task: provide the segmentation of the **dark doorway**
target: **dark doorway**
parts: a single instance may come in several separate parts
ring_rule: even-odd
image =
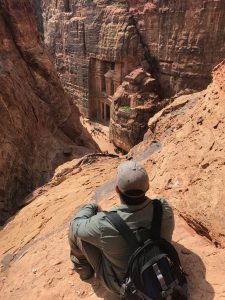
[[[110,106],[106,104],[106,120],[109,121],[110,119]]]
[[[102,80],[101,83],[101,90],[104,94],[106,91],[106,84],[105,77],[103,74],[101,80]]]
[[[111,82],[111,88],[110,95],[113,95],[114,93],[114,84],[115,83]]]
[[[104,121],[105,117],[105,112],[104,107],[104,103],[102,103],[102,118]]]
[[[64,8],[65,12],[70,12],[71,11],[70,6],[70,1],[68,0],[64,0]]]

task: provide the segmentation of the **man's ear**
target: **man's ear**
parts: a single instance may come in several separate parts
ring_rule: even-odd
[[[116,187],[116,191],[119,195],[120,191],[117,185]]]

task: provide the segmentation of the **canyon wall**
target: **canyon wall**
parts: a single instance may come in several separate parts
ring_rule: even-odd
[[[161,101],[157,93],[158,87],[157,81],[141,68],[136,69],[126,76],[121,86],[119,86],[112,99],[111,114],[109,136],[110,141],[114,143],[115,146],[127,152],[134,146],[143,140],[144,135],[148,128],[148,120],[168,102],[164,101]]]
[[[62,82],[65,88],[70,94],[79,106],[82,113],[86,116],[108,122],[110,117],[110,113],[111,97],[126,75],[130,73],[135,67],[141,66],[148,69],[149,66],[147,60],[149,55],[147,49],[143,46],[132,16],[124,6],[112,5],[108,5],[110,1],[100,1],[80,0],[66,1],[44,0],[42,5],[44,24],[44,41],[55,56],[56,65]]]
[[[198,233],[203,235],[215,242],[215,244],[225,247],[225,224],[224,220],[225,208],[224,200],[225,196],[224,184],[225,178],[225,107],[224,103],[225,95],[225,60],[215,68],[213,72],[213,81],[205,91],[179,97],[149,120],[149,129],[142,143],[134,147],[131,151],[131,155],[147,153],[151,153],[153,149],[158,149],[150,159],[148,159],[151,191],[153,195],[161,195],[169,199],[187,221]]]
[[[65,93],[60,83],[51,58],[46,51],[40,40],[35,20],[34,12],[30,2],[25,0],[18,1],[0,0],[0,7],[0,218],[1,224],[14,212],[18,209],[23,198],[37,186],[42,184],[50,178],[56,166],[74,156],[78,156],[89,151],[94,151],[98,148],[83,128],[79,120],[79,111],[70,98]]]
[[[165,98],[175,94],[181,90],[187,89],[202,90],[211,82],[211,69],[223,59],[225,54],[225,29],[224,25],[225,13],[225,2],[221,0],[209,1],[197,0],[193,1],[179,0],[147,0],[138,1],[130,0],[124,1],[120,0],[84,0],[42,0],[45,42],[55,56],[57,68],[64,86],[78,104],[84,114],[92,118],[97,118],[103,121],[108,121],[111,102],[111,97],[118,86],[133,69],[142,66],[160,81],[159,94]],[[112,89],[106,90],[105,74],[111,70]],[[41,6],[40,0],[34,0],[37,5]]]
[[[221,0],[145,0],[141,1],[127,0],[130,12],[135,18],[138,30],[151,53],[159,61],[161,73],[161,85],[166,96],[170,96],[182,89],[188,88],[198,90],[205,88],[211,81],[210,75],[213,67],[219,63],[225,56],[225,28],[224,24],[225,16],[225,2]]]
[[[131,153],[136,160],[141,160],[145,166],[150,178],[150,187],[147,194],[151,199],[165,197],[174,208],[176,226],[173,235],[173,243],[177,250],[188,281],[189,300],[220,300],[225,298],[224,280],[225,276],[225,250],[215,246],[209,239],[217,245],[225,246],[224,200],[225,196],[224,184],[225,178],[225,107],[224,103],[225,95],[225,62],[214,71],[214,81],[206,91],[180,97],[153,117],[149,124],[149,131],[146,135],[144,141],[133,149]],[[60,299],[73,300],[86,300],[119,299],[108,293],[101,286],[99,280],[95,277],[88,281],[81,281],[78,274],[73,270],[69,260],[68,229],[68,224],[77,209],[89,202],[96,201],[100,206],[102,210],[107,210],[120,203],[119,197],[115,190],[115,179],[117,166],[125,160],[125,156],[112,158],[95,156],[84,162],[81,167],[77,165],[78,159],[65,164],[44,189],[35,191],[37,198],[23,209],[0,232],[0,294],[4,296],[4,300],[21,299],[56,300]],[[184,217],[191,226],[187,224]]]

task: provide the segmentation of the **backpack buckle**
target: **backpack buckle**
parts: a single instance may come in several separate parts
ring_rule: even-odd
[[[129,277],[126,282],[125,284],[126,286],[126,290],[128,290],[131,294],[135,294],[137,291],[135,287],[135,286],[131,280],[131,278]]]
[[[126,283],[123,283],[121,286],[120,290],[120,294],[121,296],[125,296],[126,292]]]
[[[128,291],[128,293],[135,294],[137,292],[137,288],[136,290],[135,286],[131,280],[130,276],[129,278],[126,278],[126,280],[121,286],[120,290],[120,294],[121,296],[125,296],[127,293]]]

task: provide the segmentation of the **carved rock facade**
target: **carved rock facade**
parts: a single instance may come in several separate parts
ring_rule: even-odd
[[[149,66],[147,62],[148,51],[143,45],[136,27],[133,16],[128,12],[125,5],[109,5],[111,1],[91,1],[87,0],[83,1],[79,0],[66,1],[60,0],[44,0],[42,4],[45,33],[45,42],[54,54],[58,71],[62,82],[65,88],[70,94],[78,105],[83,114],[93,119],[96,118],[102,121],[109,122],[110,114],[111,97],[114,93],[116,89],[122,82],[127,74],[136,68],[141,66],[148,69]]]
[[[123,1],[119,0],[83,0],[33,0],[42,5],[45,33],[45,41],[55,56],[57,68],[64,86],[78,104],[84,114],[92,118],[96,117],[102,120],[109,120],[110,96],[116,88],[133,69],[142,66],[146,70],[150,69],[155,78],[160,79],[160,94],[165,97],[171,96],[183,89],[201,90],[207,86],[211,79],[210,75],[212,68],[224,58],[225,48],[224,42],[225,34],[224,20],[225,16],[225,2],[221,0],[194,1],[178,0],[144,0],[140,1],[132,0]],[[107,92],[104,78],[106,74],[111,76],[113,86]]]

